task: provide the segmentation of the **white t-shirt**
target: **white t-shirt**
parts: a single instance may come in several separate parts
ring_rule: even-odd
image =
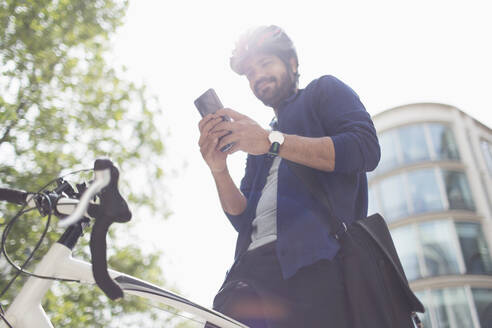
[[[274,159],[268,175],[267,180],[261,194],[256,210],[256,216],[252,222],[253,229],[251,237],[252,241],[247,250],[251,250],[273,241],[277,239],[277,197],[278,175],[278,169],[280,164],[281,158],[277,156]]]

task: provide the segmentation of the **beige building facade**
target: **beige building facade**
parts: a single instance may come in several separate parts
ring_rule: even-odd
[[[411,286],[426,307],[426,313],[422,318],[426,327],[439,328],[492,328],[492,130],[455,107],[436,103],[417,103],[392,108],[374,116],[373,120],[377,130],[382,152],[381,160],[377,169],[369,174],[369,214],[379,212],[387,220],[398,252]]]

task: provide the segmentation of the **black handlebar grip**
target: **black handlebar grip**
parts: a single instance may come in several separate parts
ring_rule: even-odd
[[[94,278],[97,284],[110,299],[114,300],[123,297],[123,293],[119,285],[112,280],[107,270],[107,251],[106,236],[111,224],[115,222],[128,222],[131,218],[131,213],[126,202],[121,195],[118,189],[119,172],[110,160],[104,159],[97,159],[94,165],[94,170],[99,170],[109,168],[111,173],[111,179],[109,184],[100,192],[100,205],[96,207],[89,207],[88,214],[96,219],[91,233],[90,244],[92,263],[92,267]]]
[[[20,205],[25,205],[28,193],[23,191],[12,189],[0,188],[0,201],[6,201],[10,203],[12,203]]]
[[[112,280],[107,270],[107,261],[106,257],[107,252],[106,235],[111,223],[99,220],[96,220],[91,233],[90,242],[90,246],[92,262],[92,269],[94,277],[96,283],[101,289],[112,301],[123,297],[123,292],[120,286]]]

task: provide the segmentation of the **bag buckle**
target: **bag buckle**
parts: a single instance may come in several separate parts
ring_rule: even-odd
[[[411,317],[414,324],[416,328],[423,328],[424,326],[417,314],[414,312],[412,312]]]
[[[344,233],[347,232],[348,228],[345,222],[343,221],[341,222],[342,228],[334,234],[335,239],[338,240],[339,240],[339,235],[340,233]]]

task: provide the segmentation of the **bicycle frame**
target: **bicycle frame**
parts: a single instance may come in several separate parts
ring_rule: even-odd
[[[41,301],[55,280],[42,278],[47,277],[76,281],[88,284],[98,285],[105,294],[112,299],[118,299],[126,294],[138,296],[168,305],[178,310],[184,311],[200,318],[219,328],[246,328],[248,327],[218,312],[196,304],[178,295],[147,282],[113,270],[107,270],[106,251],[106,236],[109,226],[115,222],[128,222],[131,218],[131,213],[126,202],[119,193],[118,188],[119,171],[109,159],[97,159],[94,164],[94,181],[84,192],[80,200],[60,196],[64,189],[74,191],[66,182],[60,183],[56,189],[45,196],[54,197],[53,208],[50,203],[49,212],[54,211],[56,215],[66,216],[59,226],[69,226],[57,242],[53,244],[34,270],[34,275],[30,276],[8,309],[5,315],[7,322],[14,328],[54,328],[41,305]],[[93,264],[72,258],[72,250],[83,233],[84,226],[89,222],[90,212],[89,202],[99,192],[100,197],[99,211],[93,210],[94,225],[91,232],[90,246]],[[37,207],[41,214],[46,212],[43,204],[39,204],[25,192],[13,190],[4,189],[3,200],[26,206]],[[0,328],[7,328],[7,324],[0,319]],[[107,214],[113,211],[117,217]]]
[[[167,290],[125,274],[109,269],[109,274],[120,286],[126,294],[138,296],[165,304],[199,317],[219,327],[226,328],[246,328],[248,327],[218,312],[199,305]],[[53,283],[53,281],[30,276],[6,312],[6,318],[11,325],[16,328],[54,328],[41,305],[42,299]],[[82,283],[95,284],[91,264],[71,257],[72,249],[58,242],[53,244],[36,268],[34,274],[66,279],[77,280]],[[7,328],[6,324],[0,319],[0,328]]]

